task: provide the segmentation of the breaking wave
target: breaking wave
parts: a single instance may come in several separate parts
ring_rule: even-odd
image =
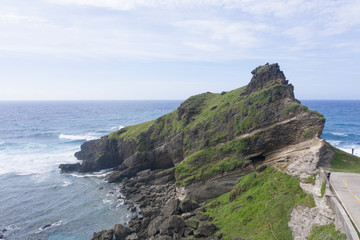
[[[77,140],[83,140],[87,141],[96,139],[98,138],[94,133],[90,133],[86,135],[72,135],[62,134],[62,132],[59,136],[59,139]]]

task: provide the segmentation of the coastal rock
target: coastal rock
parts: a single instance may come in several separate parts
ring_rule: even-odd
[[[199,207],[201,206],[196,202],[188,198],[186,199],[185,200],[180,202],[179,207],[180,209],[183,213],[187,213],[193,211]]]
[[[130,235],[125,238],[125,240],[137,240],[140,238],[137,236],[138,235],[134,233]]]
[[[112,229],[108,230],[104,230],[93,234],[93,238],[90,240],[113,240],[113,233],[114,233]]]
[[[168,235],[172,236],[175,233],[179,233],[177,234],[183,235],[185,229],[185,223],[181,216],[173,215],[165,219],[159,227],[160,235]]]
[[[213,235],[216,230],[216,228],[214,224],[210,222],[201,222],[197,228],[199,236],[204,237],[209,237]]]
[[[258,90],[273,84],[281,84],[285,85],[288,84],[288,79],[287,81],[284,74],[280,69],[280,68],[278,64],[268,64],[267,62],[267,64],[260,66],[256,68],[251,72],[253,76],[250,82],[247,87],[246,92],[249,93],[254,91],[258,91]]]
[[[173,215],[179,213],[179,200],[177,199],[171,199],[169,200],[168,200],[163,208],[162,213],[163,211],[164,216],[168,216]]]
[[[60,164],[59,167],[60,168],[62,172],[70,172],[79,171],[81,167],[80,163],[75,163],[77,164]]]
[[[116,240],[125,240],[126,237],[131,234],[131,229],[121,224],[116,224],[113,229],[114,235],[115,233]]]
[[[156,218],[151,221],[147,229],[147,233],[149,236],[153,236],[158,233],[159,233],[159,227],[163,222],[165,219],[165,217],[163,216],[157,216]]]

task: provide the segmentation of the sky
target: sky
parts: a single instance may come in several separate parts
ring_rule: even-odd
[[[185,99],[192,95],[208,91],[213,92],[227,91],[246,85],[251,79],[251,70],[266,63],[278,63],[289,81],[294,85],[296,99],[360,99],[360,0],[170,0],[0,0],[0,100],[92,100]]]

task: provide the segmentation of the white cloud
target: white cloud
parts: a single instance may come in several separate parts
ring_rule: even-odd
[[[38,17],[32,16],[23,16],[10,13],[3,13],[1,14],[0,15],[0,22],[44,22],[44,20]]]
[[[341,4],[328,10],[328,14],[331,16],[326,20],[329,20],[325,23],[325,27],[324,35],[334,35],[343,33],[350,30],[353,27],[360,25],[360,1],[356,0],[348,0],[350,1],[345,1]]]
[[[220,51],[222,50],[221,46],[215,45],[216,44],[211,44],[196,42],[184,42],[183,44],[191,47],[198,50],[206,51],[211,52]]]
[[[264,56],[285,57],[287,50],[296,51],[338,44],[337,40],[330,37],[337,34],[345,34],[360,24],[360,4],[355,1],[301,0],[202,0],[198,1],[188,0],[102,0],[44,0],[30,6],[18,3],[11,11],[0,10],[0,30],[3,34],[0,43],[0,55],[23,54],[50,55],[64,57],[106,58],[111,57],[125,59],[145,59],[200,60],[205,61],[214,60],[254,58]],[[8,0],[8,4],[0,4],[0,8],[10,6],[13,2]],[[92,6],[97,9],[90,9],[76,6]],[[120,10],[109,12],[103,9],[111,9]],[[350,42],[347,38],[339,42]],[[42,5],[45,1],[48,5]],[[328,44],[324,45],[325,40]]]
[[[256,24],[249,22],[240,22],[221,20],[190,20],[186,21],[179,21],[173,25],[181,29],[187,34],[184,35],[188,38],[200,38],[204,41],[212,43],[223,43],[222,46],[229,46],[229,44],[233,47],[235,46],[242,49],[247,49],[257,45],[261,42],[256,36],[257,32],[265,31],[269,27],[264,24]]]

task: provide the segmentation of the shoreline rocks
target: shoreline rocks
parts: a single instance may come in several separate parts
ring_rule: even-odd
[[[188,239],[188,237],[205,239],[211,237],[211,239],[220,239],[213,235],[217,228],[209,221],[208,217],[201,214],[201,204],[187,198],[180,202],[177,196],[174,178],[171,182],[167,180],[173,176],[173,171],[145,170],[135,177],[128,179],[124,179],[121,184],[121,191],[127,200],[126,202],[131,210],[135,205],[139,206],[139,210],[126,225],[116,224],[113,229],[104,230],[94,234],[92,240],[105,240],[115,236],[116,240],[157,239]]]

